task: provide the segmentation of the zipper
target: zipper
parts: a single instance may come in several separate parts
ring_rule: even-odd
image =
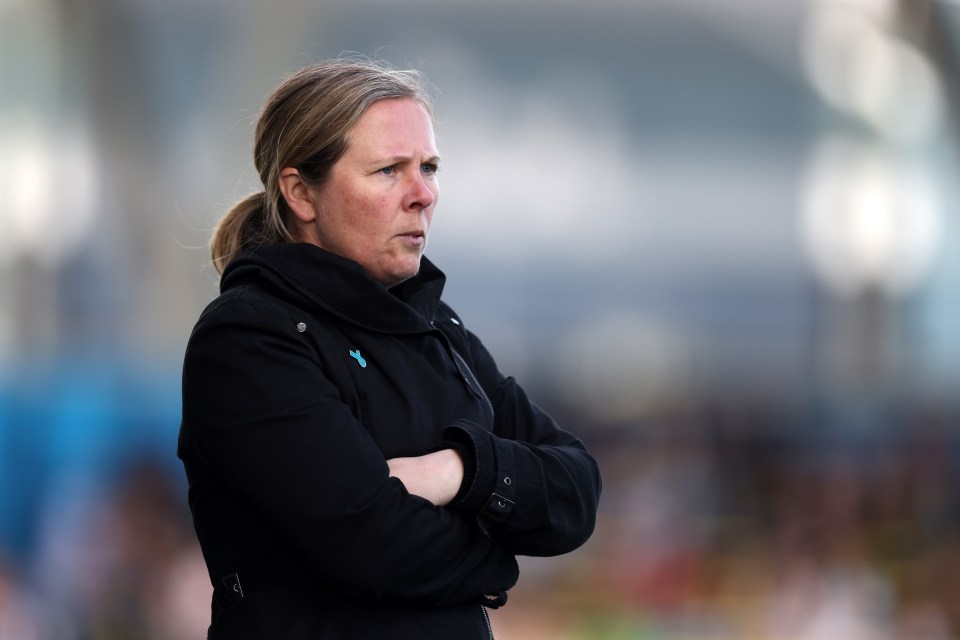
[[[492,626],[490,621],[489,616],[484,605],[480,605],[481,611],[488,630],[490,640],[495,640],[493,635]]]
[[[492,415],[494,414],[494,409],[492,403],[475,376],[461,355],[451,346],[451,351],[455,357],[462,365],[463,370],[465,370],[469,378],[473,383],[472,388],[473,386],[485,402]]]
[[[444,338],[447,346],[454,359],[455,364],[466,382],[468,387],[483,399],[492,417],[496,415],[492,403],[469,366],[465,360],[453,346],[451,342],[443,330],[431,320],[430,326],[441,334]]]

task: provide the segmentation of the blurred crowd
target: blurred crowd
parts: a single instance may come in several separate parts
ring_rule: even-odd
[[[846,640],[943,639],[960,637],[960,605],[955,596],[960,588],[960,501],[955,490],[959,472],[958,408],[935,403],[875,401],[836,405],[816,403],[789,410],[766,401],[741,399],[687,406],[664,413],[644,424],[591,434],[604,471],[605,491],[597,534],[582,553],[571,558],[562,575],[544,574],[539,581],[520,583],[516,611],[504,610],[504,628],[523,630],[504,637],[620,639],[686,638],[800,640]],[[535,602],[537,626],[524,626],[524,606]]]
[[[960,497],[955,490],[960,472],[960,413],[957,406],[878,399],[853,403],[811,402],[802,406],[754,398],[696,401],[657,410],[635,424],[599,425],[556,402],[546,404],[585,439],[602,464],[605,486],[596,534],[584,548],[560,559],[521,558],[522,578],[507,607],[492,613],[497,638],[523,640],[688,638],[806,640],[943,640],[960,636]],[[210,586],[187,513],[183,481],[167,450],[129,455],[107,481],[96,482],[83,474],[43,481],[57,501],[35,512],[30,553],[0,552],[0,637],[4,640],[181,640],[203,638],[209,613]]]
[[[35,554],[16,562],[7,553],[0,561],[0,638],[7,640],[50,640],[203,639],[209,613],[210,585],[179,488],[182,484],[149,460],[136,461],[113,485],[83,496],[71,491],[75,504],[42,515]]]

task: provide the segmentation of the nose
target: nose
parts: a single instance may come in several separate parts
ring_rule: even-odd
[[[432,189],[419,170],[411,179],[408,188],[406,207],[408,210],[418,212],[428,208],[434,204],[437,196],[434,191],[436,187],[434,182]]]

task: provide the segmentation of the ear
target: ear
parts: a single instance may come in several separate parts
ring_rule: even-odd
[[[298,170],[292,167],[286,167],[281,170],[278,180],[278,185],[282,195],[292,213],[298,221],[305,223],[314,222],[316,215],[313,204],[313,192],[302,179]]]

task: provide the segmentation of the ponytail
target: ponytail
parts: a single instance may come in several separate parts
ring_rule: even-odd
[[[243,249],[249,246],[266,242],[271,243],[289,241],[289,235],[284,225],[269,215],[266,205],[266,195],[263,191],[249,195],[237,203],[221,218],[213,232],[211,240],[211,259],[218,273],[222,274],[226,266]]]

